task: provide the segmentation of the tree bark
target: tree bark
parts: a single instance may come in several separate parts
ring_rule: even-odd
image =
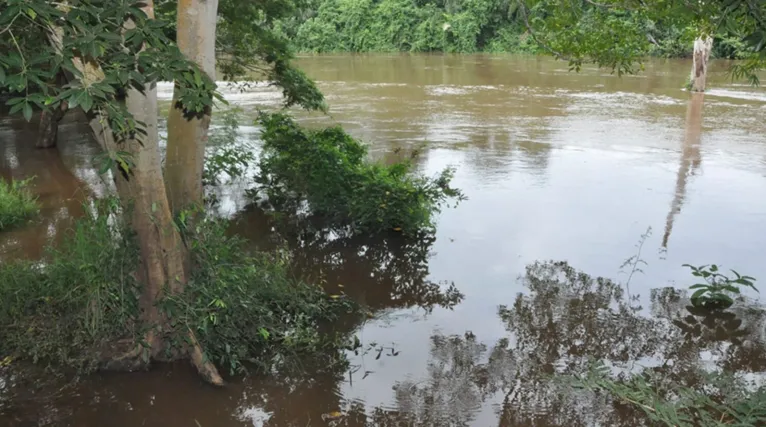
[[[37,148],[43,149],[55,147],[57,143],[58,129],[58,124],[68,109],[67,102],[63,101],[59,108],[51,110],[43,110],[41,115],[38,134],[38,138],[36,144]],[[61,85],[65,84],[66,76],[62,75],[63,73],[56,74],[55,84]],[[60,31],[58,36],[61,36]]]
[[[707,35],[704,39],[701,37],[697,38],[694,43],[693,60],[692,68],[690,78],[690,89],[694,92],[704,92],[706,87],[707,67],[713,43],[713,39]]]
[[[205,152],[212,111],[209,107],[199,114],[188,114],[178,100],[178,88],[175,89],[173,105],[169,113],[168,126],[168,140],[166,154],[165,177],[167,192],[172,212],[176,214],[181,210],[190,206],[200,206],[203,200],[202,178]],[[178,4],[177,43],[182,53],[190,60],[194,62],[214,81],[215,77],[215,40],[218,0],[180,0]]]

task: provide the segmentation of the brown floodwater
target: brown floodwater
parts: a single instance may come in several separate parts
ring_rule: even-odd
[[[332,373],[308,365],[299,373],[234,378],[222,391],[204,385],[187,364],[161,366],[147,373],[93,375],[65,388],[45,387],[29,393],[24,377],[0,378],[0,425],[125,426],[531,426],[640,425],[640,414],[596,395],[572,392],[549,378],[551,374],[579,372],[591,357],[605,361],[616,374],[651,369],[669,378],[693,379],[700,369],[737,371],[755,386],[766,381],[765,318],[756,293],[718,316],[688,310],[686,288],[693,280],[684,264],[717,264],[765,280],[766,211],[766,91],[729,81],[726,62],[713,62],[708,94],[694,97],[680,89],[688,76],[690,61],[651,61],[642,75],[618,77],[594,68],[570,74],[565,63],[535,57],[420,55],[343,55],[302,57],[298,62],[327,95],[331,116],[297,113],[310,126],[338,123],[370,144],[372,157],[387,162],[418,151],[416,162],[422,173],[433,174],[448,165],[456,167],[455,185],[463,189],[469,200],[440,214],[435,237],[412,242],[364,238],[331,238],[325,233],[286,233],[300,271],[309,278],[325,280],[330,290],[340,289],[370,308],[374,316],[362,322],[347,320],[337,328],[360,337],[362,351],[350,354],[350,370]],[[93,170],[91,159],[97,149],[83,138],[75,120],[60,132],[60,154],[34,151],[34,127],[7,118],[0,121],[3,178],[33,177],[43,205],[42,219],[21,230],[0,234],[1,256],[39,257],[43,244],[61,234],[89,195],[107,191]],[[235,219],[235,232],[266,246],[278,227],[259,209],[249,205],[238,184],[220,189],[221,213]],[[248,124],[257,109],[279,105],[279,93],[261,84],[244,90],[222,89],[232,104],[243,107],[240,143],[258,147],[257,128]],[[585,280],[561,264],[536,261],[561,260],[591,275],[613,278],[615,282]],[[636,273],[622,263],[637,254],[643,262]],[[160,84],[160,98],[168,104],[173,86]]]

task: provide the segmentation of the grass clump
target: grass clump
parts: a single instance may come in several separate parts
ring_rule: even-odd
[[[92,370],[111,344],[122,338],[132,338],[135,332],[135,319],[138,313],[137,285],[132,274],[138,265],[137,252],[129,234],[125,232],[115,213],[116,204],[103,203],[74,226],[58,248],[48,248],[45,259],[40,262],[23,260],[0,264],[0,358],[7,356],[71,367],[81,370]]]
[[[328,220],[330,224],[363,232],[377,232],[388,230],[412,232],[433,226],[434,215],[450,199],[462,200],[462,192],[449,186],[454,170],[447,168],[434,178],[423,177],[412,173],[412,163],[404,162],[389,165],[367,162],[367,148],[337,126],[314,131],[303,129],[289,116],[278,113],[260,115],[260,122],[264,144],[257,181],[266,194],[270,203],[277,209],[307,205],[310,211]]]
[[[699,377],[694,385],[671,383],[661,375],[655,372],[647,372],[633,375],[623,380],[612,379],[609,368],[602,363],[594,363],[584,375],[563,379],[572,386],[606,394],[618,401],[629,405],[643,412],[653,425],[662,425],[671,427],[757,426],[766,424],[766,386],[754,387],[741,377],[727,372],[700,372]]]
[[[4,182],[6,181],[0,180],[0,231],[6,230],[22,223],[28,220],[39,212],[39,205],[36,197],[34,196],[29,188],[31,180]]]

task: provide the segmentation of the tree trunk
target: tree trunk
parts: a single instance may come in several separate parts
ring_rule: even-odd
[[[171,330],[167,321],[156,305],[166,293],[175,294],[181,293],[187,282],[181,238],[173,222],[163,177],[157,124],[158,112],[156,82],[146,83],[144,92],[129,87],[125,101],[127,109],[137,122],[145,123],[145,134],[139,139],[116,141],[113,133],[105,123],[105,119],[94,113],[90,115],[89,124],[102,148],[109,153],[120,151],[128,152],[133,162],[131,170],[125,173],[112,168],[119,197],[130,215],[128,219],[137,236],[141,262],[138,274],[143,289],[140,297],[141,319],[149,329],[143,340],[149,347],[136,346],[136,350],[112,361],[111,366],[134,366],[138,360],[166,359],[166,354],[172,357],[187,353],[202,376],[213,385],[222,385],[223,381],[214,365],[204,357],[203,351],[192,330],[186,330],[189,346],[180,352],[166,346],[166,335]],[[104,72],[98,65],[78,58],[74,62],[81,74],[81,83],[86,85],[104,79]],[[154,17],[152,0],[144,0],[142,8],[149,18]],[[60,47],[60,29],[52,28],[50,41]],[[130,27],[134,23],[128,22],[125,27]]]
[[[675,216],[679,214],[685,198],[688,178],[691,175],[699,168],[701,161],[700,145],[702,125],[702,117],[704,101],[704,93],[693,93],[688,105],[686,116],[686,123],[681,155],[681,159],[678,171],[674,197],[672,201],[670,211],[667,217],[665,231],[662,242],[662,247],[667,248],[670,235],[672,231]]]
[[[690,78],[690,90],[694,92],[704,92],[706,86],[707,66],[712,48],[713,40],[711,37],[707,36],[703,39],[702,37],[697,38],[694,43],[693,60],[692,68]]]
[[[178,93],[176,89],[173,105],[169,113],[165,173],[166,187],[171,209],[174,214],[187,207],[201,205],[203,200],[202,179],[205,151],[212,111],[208,106],[202,114],[187,114],[178,100]],[[214,81],[215,77],[215,40],[218,0],[182,0],[178,2],[177,43],[182,53],[190,60],[194,62]]]
[[[42,149],[55,147],[57,142],[58,130],[58,126],[59,122],[63,117],[67,110],[67,102],[63,101],[59,108],[51,110],[43,110],[41,115],[38,134],[38,138],[35,146]],[[66,82],[66,77],[60,73],[56,75],[55,84],[63,86]],[[62,37],[59,31],[58,37]]]

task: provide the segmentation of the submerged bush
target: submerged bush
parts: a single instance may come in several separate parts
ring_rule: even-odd
[[[310,130],[303,129],[285,114],[262,114],[260,120],[264,144],[257,181],[274,208],[281,210],[288,206],[299,207],[305,202],[313,213],[321,216],[332,224],[341,227],[350,227],[355,231],[377,232],[385,230],[412,232],[433,226],[433,217],[449,199],[463,199],[462,192],[449,186],[454,170],[447,168],[433,179],[414,174],[411,163],[405,162],[388,165],[368,162],[366,147],[338,127]]]
[[[739,426],[758,426],[766,424],[766,386],[753,387],[751,383],[741,376],[734,375],[729,372],[700,372],[698,381],[692,385],[669,383],[664,375],[649,371],[630,376],[624,380],[616,380],[612,378],[610,368],[597,362],[583,375],[572,377],[561,377],[562,381],[575,387],[602,393],[642,411],[654,425],[664,425],[670,427],[713,427],[734,425]]]
[[[0,358],[9,355],[35,361],[41,360],[86,370],[94,368],[96,363],[116,340],[133,337],[135,333],[134,322],[138,312],[137,297],[137,285],[132,274],[138,264],[136,247],[115,216],[116,203],[100,205],[97,210],[78,222],[57,249],[49,248],[43,262],[17,261],[0,265]]]
[[[0,179],[0,231],[19,225],[39,212],[39,205],[36,198],[29,189],[30,180],[6,182]]]
[[[239,238],[226,236],[224,232],[229,222],[221,220],[206,220],[197,226],[190,241],[195,270],[183,295],[168,298],[163,304],[164,309],[176,323],[181,323],[195,331],[208,357],[216,364],[232,373],[241,372],[250,364],[268,370],[295,362],[297,356],[320,353],[327,367],[345,360],[337,350],[344,344],[340,337],[320,332],[321,323],[336,319],[341,314],[352,312],[355,306],[339,296],[330,296],[320,288],[295,279],[290,272],[290,256],[284,251],[271,253],[261,252],[252,253],[245,249],[245,241]]]
[[[42,262],[20,261],[0,264],[0,360],[17,358],[90,372],[131,348],[147,326],[138,321],[140,286],[134,276],[139,264],[138,249],[132,236],[121,223],[117,201],[98,203],[98,209],[79,221],[57,249],[49,248]],[[248,362],[263,368],[281,366],[298,355],[326,349],[325,360],[343,361],[338,349],[343,342],[320,332],[320,323],[350,311],[353,306],[342,298],[329,296],[319,288],[294,279],[288,272],[289,257],[285,254],[250,253],[242,240],[224,235],[226,222],[201,220],[194,230],[185,230],[195,267],[184,293],[161,300],[161,307],[169,317],[171,329],[169,333],[178,335],[177,346],[185,345],[187,326],[195,331],[209,358],[232,372],[242,372]]]

